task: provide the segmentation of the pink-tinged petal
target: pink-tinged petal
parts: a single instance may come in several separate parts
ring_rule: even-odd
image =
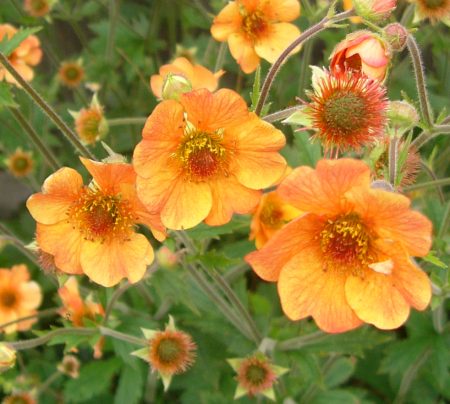
[[[107,243],[89,242],[84,244],[81,253],[81,263],[84,272],[90,279],[99,284],[106,287],[114,286],[124,278],[128,278],[131,283],[135,283],[142,279],[146,271],[147,267],[153,260],[153,250],[147,239],[141,234],[134,233],[124,242],[114,241]]]
[[[386,50],[378,39],[374,37],[369,37],[357,44],[349,48],[346,53],[346,57],[348,58],[356,54],[358,54],[364,62],[368,65],[372,67],[385,67],[389,61],[389,60],[386,54]]]
[[[279,276],[278,289],[283,310],[291,320],[299,320],[308,316],[312,316],[319,327],[325,332],[336,333],[347,331],[355,328],[363,324],[346,301],[345,287],[347,275],[341,271],[330,271],[324,270],[320,248],[310,247],[295,255],[283,268]]]
[[[223,225],[231,220],[233,213],[238,213],[242,214],[249,213],[255,208],[259,201],[261,196],[260,191],[256,191],[248,188],[240,184],[234,176],[230,174],[228,177],[212,181],[209,183],[212,194],[212,207],[205,221],[209,225],[214,226]]]
[[[324,226],[324,219],[312,214],[307,214],[298,218],[287,224],[272,237],[264,247],[247,255],[245,259],[253,269],[262,279],[273,282],[278,280],[280,272],[289,260],[305,249],[318,244],[317,238]]]

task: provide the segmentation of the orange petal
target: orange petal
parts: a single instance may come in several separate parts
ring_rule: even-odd
[[[132,283],[138,282],[144,275],[148,266],[153,260],[153,250],[147,239],[141,234],[133,233],[128,240],[122,242],[114,241],[111,243],[105,243],[89,242],[84,244],[81,253],[81,262],[84,272],[90,279],[99,284],[106,287],[113,286],[120,282],[123,278],[127,278]]]
[[[317,237],[324,225],[324,219],[312,214],[307,214],[298,218],[287,224],[275,234],[261,250],[253,252],[247,255],[245,259],[252,267],[255,272],[263,279],[267,281],[277,281],[281,270],[291,258],[298,254],[304,249],[317,244]]]
[[[294,20],[299,17],[300,13],[300,4],[298,0],[267,0],[263,7],[263,13],[271,20],[276,21],[289,22]]]
[[[191,82],[193,89],[198,89],[205,88],[211,91],[215,91],[218,86],[218,80],[224,73],[223,69],[216,73],[213,73],[204,67],[200,65],[194,65],[194,71],[193,76]]]
[[[232,33],[228,38],[228,43],[231,54],[240,66],[243,72],[248,74],[254,72],[260,63],[260,59],[254,48],[252,42],[248,39],[241,33]]]
[[[255,117],[242,124],[231,129],[226,132],[225,142],[233,144],[237,151],[233,158],[231,171],[235,174],[241,184],[252,189],[260,189],[265,188],[274,184],[283,176],[287,165],[285,160],[278,152],[285,144],[285,138],[281,131],[277,130],[271,125]]]
[[[39,286],[36,282],[32,281],[30,282],[23,283],[19,285],[19,289],[21,296],[20,303],[21,307],[25,310],[33,310],[39,307],[42,301],[42,295],[41,290]]]
[[[299,28],[292,24],[283,22],[270,25],[270,27],[264,35],[258,38],[254,48],[255,51],[258,56],[272,63],[276,61],[281,54],[294,40],[300,36],[300,32]],[[300,50],[300,46],[294,49],[291,54],[298,52]]]
[[[77,199],[80,192],[83,186],[82,177],[78,172],[70,168],[64,167],[59,170],[47,178],[44,183],[42,189],[43,192],[32,195],[27,201],[27,207],[33,217],[37,222],[45,224],[53,224],[67,219],[67,212],[73,201]]]
[[[181,175],[177,181],[172,182],[167,199],[161,211],[161,221],[167,228],[175,230],[189,229],[195,226],[205,219],[211,210],[212,204],[212,197],[210,188],[208,184],[203,182],[198,182],[186,181]]]
[[[9,282],[13,285],[17,285],[24,282],[28,281],[30,279],[30,275],[26,265],[22,264],[18,265],[15,265],[12,267],[10,273],[9,271],[7,272],[9,280]]]
[[[235,32],[239,31],[242,24],[242,17],[239,11],[239,7],[238,2],[235,1],[228,3],[214,19],[211,28],[211,33],[214,39],[221,42],[226,41],[231,34]]]
[[[180,101],[184,107],[187,114],[187,118],[197,129],[207,131],[213,131],[244,122],[249,116],[246,101],[236,92],[228,89],[221,89],[214,93],[204,89],[200,89],[188,93],[182,94]]]
[[[370,35],[370,37],[349,48],[346,53],[346,57],[349,58],[357,53],[359,55],[366,65],[377,68],[384,67],[388,64],[389,60],[386,55],[386,51],[381,42],[376,38]]]
[[[161,98],[162,94],[162,89],[164,81],[164,78],[160,75],[152,75],[150,79],[150,86],[153,93],[158,99]]]
[[[183,137],[184,123],[184,110],[179,102],[172,100],[165,100],[158,104],[148,118],[143,129],[142,134],[143,138],[169,142],[177,142]]]
[[[228,177],[209,182],[211,188],[212,196],[212,207],[207,218],[204,220],[209,225],[216,226],[224,224],[230,221],[233,213],[250,213],[258,203],[260,199],[261,193],[257,191],[248,188],[240,184],[234,176],[230,174]]]
[[[425,216],[418,212],[410,210],[410,200],[406,197],[402,195],[378,189],[360,189],[356,188],[345,195],[355,206],[354,210],[361,215],[364,221],[379,237],[398,241],[406,247],[409,254],[413,256],[424,256],[428,253],[431,246],[431,242],[432,224]]]
[[[66,221],[62,221],[52,225],[37,224],[36,233],[36,239],[39,246],[43,251],[53,255],[56,267],[62,271],[71,274],[81,274],[82,270],[80,264],[79,256],[81,247],[84,242],[83,237],[77,229],[73,229],[72,225]]]
[[[164,226],[161,221],[160,214],[158,213],[151,212],[147,210],[140,200],[136,198],[135,204],[134,211],[138,218],[137,222],[145,225],[150,228],[154,237],[159,241],[163,241],[166,237],[166,230]]]
[[[322,330],[331,333],[337,333],[347,331],[358,327],[362,322],[358,319],[346,300],[345,290],[346,274],[340,271],[325,271],[323,268],[321,250],[317,247],[303,250],[292,258],[283,268],[279,276],[278,289],[283,310],[291,320],[299,320],[311,315]]]
[[[136,174],[133,168],[130,164],[120,163],[104,163],[95,161],[80,157],[82,163],[90,173],[97,184],[103,191],[110,193],[118,193],[120,189],[121,184],[135,184]]]
[[[333,216],[343,212],[348,209],[348,202],[343,195],[352,188],[358,186],[369,187],[370,179],[370,171],[368,166],[361,161],[352,159],[340,159],[338,160],[322,160],[318,162],[316,170],[314,170],[309,167],[300,167],[296,169],[283,180],[278,189],[280,196],[293,206],[303,211]]]
[[[2,310],[2,312],[0,312],[0,324],[3,324],[11,322],[16,320],[19,318],[18,313],[14,310]],[[21,323],[14,323],[8,326],[0,328],[0,332],[4,332],[7,334],[15,332],[18,330],[18,325]]]

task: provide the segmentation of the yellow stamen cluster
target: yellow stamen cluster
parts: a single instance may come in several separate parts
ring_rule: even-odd
[[[133,230],[136,219],[133,214],[131,207],[128,201],[124,200],[118,195],[109,195],[94,187],[86,189],[68,212],[70,221],[74,228],[78,228],[86,240],[99,241],[103,242],[107,239],[113,238],[125,241]]]
[[[332,220],[328,220],[324,228],[320,234],[320,239],[321,249],[325,258],[326,264],[326,269],[336,269],[349,270],[357,274],[360,273],[361,269],[374,261],[370,254],[370,236],[367,230],[357,214],[348,214]]]
[[[189,180],[196,181],[202,181],[209,179],[225,169],[224,164],[226,160],[226,150],[222,143],[223,135],[222,131],[217,131],[213,133],[207,133],[202,131],[198,131],[192,128],[186,131],[184,140],[180,146],[176,154],[177,159],[180,161]]]

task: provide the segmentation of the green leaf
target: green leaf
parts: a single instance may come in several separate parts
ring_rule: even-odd
[[[343,357],[336,360],[328,370],[325,376],[324,381],[326,385],[330,388],[337,387],[345,382],[351,377],[355,370],[355,360]]]
[[[438,257],[434,255],[435,253],[435,251],[431,251],[424,257],[422,257],[422,259],[440,268],[444,269],[448,269],[450,267],[438,258]]]
[[[260,95],[260,89],[261,73],[261,69],[259,65],[255,73],[254,81],[251,94],[251,102],[252,100],[251,107],[251,111],[254,111],[258,102]]]
[[[190,238],[198,240],[202,240],[211,238],[215,238],[221,235],[230,234],[234,232],[239,229],[249,229],[249,217],[235,217],[232,221],[222,226],[209,226],[203,223],[200,224],[193,229],[187,230],[186,233]]]
[[[92,398],[100,395],[107,391],[111,384],[113,376],[115,375],[121,364],[120,360],[116,358],[113,358],[108,360],[91,362],[81,367],[80,376],[76,379],[71,379],[66,383],[64,391],[64,397],[68,402],[79,403],[85,402]]]
[[[311,404],[358,404],[361,402],[358,397],[345,390],[335,389],[337,390],[332,390],[320,393],[311,401]]]
[[[131,404],[136,404],[140,402],[142,398],[143,394],[144,385],[143,366],[147,366],[142,362],[137,367],[125,366],[122,371],[120,376],[118,388],[115,397],[114,404],[120,404],[124,403]]]
[[[0,43],[0,50],[5,56],[9,56],[26,38],[35,33],[41,30],[42,27],[31,27],[29,28],[21,29],[9,40],[6,35]]]
[[[11,90],[11,85],[5,82],[0,82],[0,108],[5,107],[14,107],[14,108],[18,107],[18,105],[14,100],[14,96]]]

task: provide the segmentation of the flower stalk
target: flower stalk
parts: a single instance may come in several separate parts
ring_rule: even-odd
[[[354,10],[352,9],[338,14],[333,17],[325,17],[320,22],[304,31],[299,37],[286,48],[271,67],[264,81],[261,92],[255,111],[256,115],[260,115],[264,106],[273,83],[281,67],[292,51],[300,45],[313,37],[320,32],[330,27],[335,23],[346,19],[354,15]]]
[[[95,160],[95,156],[83,145],[76,135],[62,119],[34,88],[25,80],[22,77],[13,67],[6,56],[0,51],[0,62],[9,73],[15,78],[22,88],[53,122],[81,155]]]

